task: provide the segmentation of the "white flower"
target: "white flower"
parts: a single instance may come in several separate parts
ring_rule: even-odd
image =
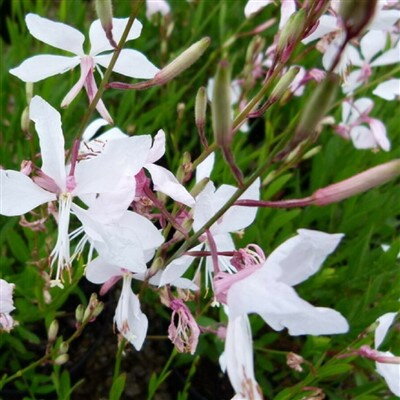
[[[390,363],[384,363],[376,362],[376,367],[377,371],[385,380],[389,388],[396,396],[400,396],[400,364]],[[387,333],[397,314],[398,313],[393,312],[382,315],[377,321],[380,325],[376,328],[375,335],[375,349],[378,349],[384,340]],[[388,351],[384,352],[380,352],[380,356],[391,357],[395,357],[392,353]]]
[[[107,68],[111,60],[113,48],[109,42],[99,20],[94,21],[91,25],[89,31],[89,36],[91,48],[89,54],[85,54],[83,49],[84,35],[73,27],[41,17],[35,14],[27,14],[25,19],[29,32],[38,40],[57,48],[74,54],[74,56],[44,55],[39,55],[29,58],[16,68],[11,69],[10,73],[16,76],[25,82],[36,82],[51,76],[68,71],[81,64],[81,77],[63,100],[62,107],[68,106],[84,86],[91,102],[98,91],[93,73],[95,67],[100,70],[99,66]],[[159,71],[141,52],[131,49],[123,49],[120,54],[114,67],[113,71],[132,78],[151,79]],[[119,42],[129,18],[122,19],[113,18],[113,25],[112,34],[115,41]],[[142,25],[139,21],[135,20],[127,36],[127,40],[135,39],[140,36]],[[109,123],[113,122],[101,99],[96,107],[99,112]]]
[[[342,121],[337,128],[338,133],[352,140],[354,147],[358,149],[381,148],[386,151],[389,151],[391,146],[387,134],[385,125],[381,121],[369,116],[374,104],[372,100],[368,98],[361,98],[354,101],[344,101],[342,107]]]
[[[315,307],[299,297],[292,287],[302,282],[318,271],[326,257],[334,251],[343,236],[342,234],[329,234],[311,230],[299,229],[297,235],[286,241],[270,254],[265,263],[249,275],[243,269],[244,279],[234,282],[227,292],[227,304],[229,308],[229,317],[233,319],[246,314],[253,313],[259,314],[269,326],[278,331],[288,327],[289,335],[301,335],[305,334],[320,335],[342,333],[348,330],[347,320],[339,313],[333,309],[321,307]]]
[[[15,326],[15,322],[10,314],[15,308],[13,302],[13,292],[15,285],[11,284],[4,280],[0,278],[0,332],[3,331],[9,332]]]
[[[167,1],[165,0],[146,0],[146,18],[150,20],[152,16],[158,13],[159,13],[163,16],[164,16],[170,13],[171,9]]]
[[[62,268],[70,266],[70,249],[68,233],[71,208],[73,197],[79,196],[85,203],[103,193],[111,193],[114,197],[120,194],[116,189],[123,191],[124,196],[121,204],[113,204],[119,214],[124,211],[133,199],[135,192],[135,184],[132,178],[143,166],[148,155],[151,143],[150,135],[132,137],[119,141],[110,142],[98,156],[85,160],[77,162],[72,166],[65,166],[64,139],[62,132],[60,114],[49,104],[40,97],[35,95],[30,104],[30,117],[35,123],[40,143],[42,163],[40,174],[32,179],[20,172],[9,170],[0,170],[1,184],[1,205],[0,214],[8,216],[21,215],[46,202],[57,200],[59,204],[58,217],[58,234],[56,246],[51,254],[53,264],[57,260],[56,284],[60,282]]]

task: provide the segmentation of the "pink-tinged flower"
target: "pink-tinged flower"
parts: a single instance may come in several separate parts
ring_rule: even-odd
[[[209,228],[209,232],[213,239],[216,245],[217,251],[232,251],[236,249],[230,233],[240,231],[247,227],[254,221],[257,210],[250,208],[242,208],[237,206],[233,206],[215,223]],[[213,183],[209,182],[202,191],[196,198],[196,203],[193,210],[193,230],[196,232],[221,209],[228,199],[236,192],[237,188],[230,185],[223,185],[216,189]],[[260,195],[260,181],[258,178],[243,194],[239,199],[245,199],[250,198],[253,200],[258,200]],[[230,258],[225,256],[218,256],[219,267],[224,271],[235,270],[230,262]],[[207,272],[206,276],[207,282],[213,270],[211,257],[206,257],[206,268]],[[206,240],[206,248],[210,250],[210,244]]]
[[[379,352],[381,357],[387,357],[393,359],[394,363],[382,362],[376,362],[376,369],[379,374],[384,378],[389,388],[396,396],[400,396],[400,364],[394,361],[395,356],[391,352],[388,351],[384,352]],[[382,315],[382,316],[376,320],[379,324],[375,332],[375,349],[378,349],[384,340],[387,333],[395,318],[397,313],[393,312]],[[397,359],[400,357],[396,357]]]
[[[128,201],[132,201],[135,193],[135,184],[132,178],[143,166],[148,155],[151,143],[151,136],[138,136],[108,143],[101,154],[82,161],[76,161],[65,167],[64,138],[62,132],[60,115],[52,106],[38,96],[34,96],[30,104],[30,118],[34,121],[39,138],[42,158],[42,166],[37,176],[32,179],[20,172],[9,170],[0,170],[1,184],[1,205],[0,214],[8,216],[21,215],[46,202],[58,200],[58,235],[55,247],[51,254],[52,266],[57,260],[57,270],[55,283],[60,284],[62,268],[70,266],[70,248],[68,232],[73,197],[78,197],[87,204],[92,199],[107,193],[117,196],[116,189],[124,191],[123,201],[127,201],[125,197],[128,192],[131,197]],[[114,204],[120,213],[121,204]],[[123,202],[126,211],[127,206]]]
[[[13,296],[13,292],[15,285],[11,284],[4,280],[0,278],[0,332],[3,331],[9,332],[16,324],[12,317],[11,317],[10,313],[15,309],[12,296]]]
[[[169,306],[173,311],[171,317],[171,322],[168,329],[168,336],[179,352],[186,352],[193,355],[196,350],[200,333],[200,329],[189,309],[181,299],[171,299]]]
[[[382,66],[393,64],[400,62],[400,41],[398,41],[395,47],[383,52],[385,50],[387,39],[387,33],[379,30],[371,30],[365,35],[363,37],[360,42],[360,54],[352,53],[349,58],[351,65],[358,67],[347,76],[345,82],[342,87],[344,93],[350,93],[369,80],[372,73],[372,68]],[[379,57],[375,57],[380,53]]]
[[[220,362],[222,370],[227,372],[231,383],[236,393],[232,400],[262,400],[263,396],[260,388],[256,381],[254,376],[253,349],[250,324],[247,315],[241,315],[234,318],[229,318],[226,334],[224,353],[220,356]]]
[[[395,100],[396,98],[400,98],[400,79],[397,79],[393,78],[395,79],[390,79],[380,84],[374,89],[373,94],[382,98],[386,100]]]
[[[171,10],[170,6],[166,0],[146,0],[146,15],[147,19],[151,19],[153,15],[159,13],[163,16],[168,15],[171,11]]]
[[[290,238],[269,255],[265,263],[256,268],[252,267],[252,273],[237,281],[233,281],[227,292],[227,303],[229,310],[229,318],[233,320],[237,317],[252,313],[258,313],[270,327],[278,331],[288,327],[289,335],[301,335],[305,334],[320,335],[342,333],[348,330],[347,320],[338,312],[329,308],[314,306],[299,297],[292,286],[299,284],[317,272],[328,255],[334,251],[343,236],[342,234],[328,234],[323,232],[301,229],[295,237]],[[245,269],[238,273],[244,273]]]
[[[165,153],[165,144],[166,142],[164,130],[159,130],[155,136],[150,150],[147,154],[146,162],[143,166],[150,174],[154,190],[159,191],[169,196],[176,201],[189,206],[194,206],[194,199],[186,189],[179,182],[171,172],[165,168],[155,164]],[[86,142],[85,147],[89,149],[100,149],[106,142],[117,141],[124,138],[130,137],[117,128],[113,128],[105,132],[94,139],[92,139],[99,128],[105,125],[104,120],[94,120],[86,131],[83,137]],[[143,179],[144,175],[137,175],[137,180]],[[141,183],[146,184],[146,179]]]
[[[337,133],[347,139],[351,139],[355,148],[360,149],[379,148],[379,147],[386,151],[390,151],[390,142],[387,136],[386,127],[381,121],[369,116],[374,104],[372,100],[368,98],[361,98],[354,101],[352,100],[344,101],[342,107],[342,121],[336,128]]]
[[[98,257],[89,263],[86,268],[86,278],[90,281],[96,284],[104,284],[102,288],[102,294],[108,291],[113,284],[122,278],[122,289],[115,313],[114,322],[119,332],[139,351],[142,346],[147,333],[148,323],[146,315],[141,311],[139,299],[132,291],[131,284],[134,275],[129,271],[114,264],[107,262],[103,257]]]
[[[269,5],[276,3],[272,0],[249,0],[246,4],[244,11],[246,18],[249,18],[260,11],[260,10]],[[279,26],[279,30],[285,25],[289,18],[296,10],[296,2],[293,0],[281,0],[281,16]]]
[[[89,31],[89,36],[91,48],[89,54],[85,54],[83,49],[84,35],[73,27],[41,17],[35,14],[27,14],[25,19],[29,32],[38,40],[57,48],[74,54],[74,56],[44,55],[39,55],[29,58],[16,68],[11,69],[10,73],[16,76],[25,82],[36,82],[51,76],[69,71],[80,64],[81,70],[80,78],[63,100],[61,106],[66,108],[84,86],[90,101],[92,101],[97,92],[97,87],[94,77],[95,67],[101,73],[100,66],[107,68],[111,60],[114,49],[109,42],[99,20],[94,21],[91,25]],[[120,54],[114,67],[113,71],[129,77],[143,79],[151,79],[159,70],[139,51],[131,49],[123,49]],[[113,25],[112,34],[115,41],[119,42],[129,19],[113,18]],[[137,39],[141,34],[142,24],[136,19],[129,32],[127,40]],[[112,119],[101,99],[96,107],[102,117],[112,124]]]

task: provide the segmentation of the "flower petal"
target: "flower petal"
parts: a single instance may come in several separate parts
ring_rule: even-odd
[[[368,28],[370,30],[383,30],[385,31],[389,29],[399,20],[400,16],[400,10],[383,10],[382,8],[385,4],[385,2],[378,2],[377,9],[375,16],[373,20]]]
[[[384,340],[388,331],[394,320],[397,314],[396,312],[390,312],[392,313],[387,313],[383,315],[377,319],[378,324],[379,324],[375,331],[375,335],[374,344],[375,350],[376,348],[377,350]]]
[[[361,52],[365,60],[368,64],[376,54],[384,50],[387,36],[386,33],[380,30],[371,30],[364,35],[360,42]]]
[[[93,193],[112,192],[122,179],[125,182],[127,177],[131,177],[133,185],[133,178],[145,164],[151,143],[151,137],[148,135],[137,136],[114,140],[107,142],[102,153],[91,159],[78,162],[75,173],[76,185],[75,194],[79,195]]]
[[[247,316],[245,315],[233,318],[229,318],[226,334],[224,356],[226,364],[226,369],[231,383],[235,391],[239,397],[245,399],[262,400],[262,395],[254,376],[253,349],[250,324]]]
[[[133,78],[142,79],[152,79],[159,70],[156,66],[149,61],[145,55],[140,52],[136,50],[130,49],[123,49],[120,54],[118,58],[116,63],[113,68],[113,72],[119,73],[126,76]],[[95,58],[95,62],[107,68],[111,60],[113,53],[108,54],[96,56]]]
[[[25,19],[28,29],[32,36],[41,41],[54,47],[71,52],[78,55],[83,55],[83,45],[85,38],[83,34],[74,28],[63,23],[53,21],[35,14],[30,13],[26,15]]]
[[[386,100],[393,100],[397,97],[400,96],[400,79],[390,79],[378,85],[372,93]]]
[[[210,178],[211,173],[214,165],[215,159],[215,153],[213,152],[208,156],[199,164],[198,165],[196,169],[196,183],[200,182],[202,179],[206,178]]]
[[[36,82],[57,74],[61,74],[75,67],[80,63],[79,57],[70,57],[54,55],[36,55],[38,56],[31,57],[22,62],[19,66],[9,70],[10,73],[25,82]]]
[[[86,128],[82,136],[83,141],[88,142],[92,139],[100,128],[106,125],[108,125],[108,121],[104,119],[100,118],[97,119],[92,121]]]
[[[151,176],[154,187],[154,190],[159,191],[167,195],[176,201],[191,207],[193,206],[195,202],[193,197],[190,194],[171,172],[164,168],[155,164],[148,163],[144,166],[149,172]]]
[[[328,255],[334,251],[343,237],[343,234],[330,234],[318,231],[303,229],[299,229],[297,235],[287,240],[271,253],[268,258],[261,271],[264,276],[272,276],[279,281],[291,286],[299,284],[317,272]]]
[[[377,361],[376,366],[377,372],[384,378],[389,388],[395,395],[400,397],[400,364],[394,364],[378,363]],[[390,357],[395,357],[391,352],[384,352],[380,355]]]
[[[290,17],[296,10],[296,4],[294,0],[282,0],[281,7],[281,16],[279,24],[279,29],[282,29],[285,24],[286,24]]]
[[[252,15],[258,12],[263,8],[272,3],[273,3],[273,0],[249,0],[246,5],[244,11],[244,13],[247,19],[248,18],[252,16]]]
[[[316,29],[309,35],[304,39],[302,41],[303,44],[307,44],[328,34],[338,29],[339,29],[338,18],[330,15],[322,15],[320,19],[319,18],[319,23]]]
[[[146,0],[146,15],[147,19],[151,19],[152,15],[153,15],[159,12],[162,16],[166,15],[170,13],[171,9],[167,1],[163,0]]]
[[[93,260],[86,266],[85,273],[86,279],[93,283],[97,284],[101,284],[107,281],[112,277],[122,275],[122,271],[121,268],[108,262],[101,257],[98,257]]]
[[[37,185],[28,177],[21,172],[10,170],[0,170],[0,188],[1,192],[0,209],[0,215],[12,216],[21,215],[46,202],[56,200],[55,194],[48,192]]]
[[[34,121],[37,133],[39,137],[42,162],[42,171],[54,180],[61,190],[65,190],[66,180],[64,144],[64,138],[61,125],[61,117],[58,111],[43,99],[39,96],[35,96],[31,101],[29,109],[30,114],[30,119]]]
[[[109,42],[99,20],[95,20],[90,27],[89,34],[91,46],[90,55],[94,56],[102,52],[114,49]],[[129,19],[130,18],[113,18],[113,25],[112,34],[115,41],[118,44],[121,38]],[[126,41],[132,40],[137,38],[141,35],[142,25],[136,18],[128,34]]]
[[[355,127],[351,129],[350,133],[350,137],[352,141],[355,148],[358,149],[366,149],[375,148],[377,147],[377,143],[370,129],[365,126],[361,125]]]
[[[163,130],[159,130],[155,136],[153,140],[153,144],[149,152],[147,160],[147,163],[153,163],[157,161],[164,155],[165,151],[165,144],[166,140],[165,137],[165,133]]]
[[[391,147],[391,145],[389,139],[388,139],[385,125],[379,120],[370,117],[369,122],[370,128],[375,140],[379,146],[380,147],[385,151],[389,151]]]
[[[371,66],[375,67],[376,66],[383,66],[398,63],[400,62],[400,43],[399,41],[395,48],[393,48],[387,51],[377,58],[371,63]]]

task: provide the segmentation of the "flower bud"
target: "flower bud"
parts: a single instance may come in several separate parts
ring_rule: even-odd
[[[281,61],[287,61],[293,48],[298,40],[300,40],[304,32],[305,25],[306,21],[306,11],[303,9],[301,9],[291,15],[287,22],[284,26],[280,33],[277,45],[277,53],[281,59]]]
[[[53,320],[50,325],[48,329],[47,336],[48,334],[48,341],[50,342],[54,342],[57,336],[59,328],[59,325],[57,320]]]
[[[24,109],[21,116],[21,128],[23,132],[27,132],[29,131],[30,121],[29,112],[29,108],[28,106],[24,108]]]
[[[84,306],[81,304],[79,304],[76,309],[75,312],[75,316],[77,323],[81,323],[83,321],[84,311]]]
[[[187,181],[190,177],[192,170],[191,156],[189,152],[184,152],[181,163],[177,171],[176,178],[177,176],[178,181],[182,183]]]
[[[54,359],[54,364],[57,365],[61,365],[65,363],[69,360],[69,355],[67,354],[62,354],[58,356],[57,356],[55,360]]]
[[[196,197],[205,187],[210,180],[210,178],[206,177],[205,177],[195,184],[195,186],[190,190],[190,194],[194,197]]]
[[[326,77],[316,88],[310,99],[307,102],[302,113],[299,123],[295,132],[295,136],[294,140],[296,145],[308,137],[312,136],[318,124],[329,110],[336,97],[337,91],[339,84],[339,76],[332,73],[327,73]]]
[[[374,187],[379,186],[395,178],[400,175],[400,159],[394,160],[369,169],[345,180],[318,190],[312,195],[312,204],[320,206],[337,202],[357,194],[362,193]]]
[[[219,63],[216,74],[211,107],[212,113],[212,123],[215,141],[222,148],[229,148],[233,137],[231,103],[231,84],[229,63],[225,60],[224,60]]]
[[[195,104],[195,121],[201,141],[204,147],[208,148],[208,143],[205,134],[206,111],[207,109],[207,96],[205,87],[200,87],[196,95]]]
[[[342,0],[340,3],[339,13],[342,19],[347,35],[347,39],[349,40],[359,35],[370,22],[375,14],[377,4],[377,0],[362,1],[356,0]]]
[[[27,82],[25,86],[26,92],[26,99],[29,106],[31,100],[33,96],[33,92],[34,84],[31,82]]]
[[[154,79],[154,83],[158,85],[162,85],[168,82],[187,69],[200,58],[208,47],[211,41],[210,37],[205,37],[192,45],[181,54],[169,64],[163,68],[155,75]]]
[[[96,10],[98,17],[105,32],[106,36],[110,43],[114,47],[118,47],[112,36],[113,20],[112,4],[111,0],[96,0],[95,5]]]
[[[92,313],[92,320],[96,318],[103,310],[104,308],[104,304],[103,302],[99,302],[95,307]]]
[[[269,96],[268,102],[274,103],[274,102],[278,101],[282,98],[286,91],[289,87],[300,70],[300,67],[292,67],[281,77]]]
[[[62,341],[59,347],[59,349],[58,349],[60,354],[64,354],[68,352],[69,348],[69,344],[67,342],[63,341],[63,343]]]

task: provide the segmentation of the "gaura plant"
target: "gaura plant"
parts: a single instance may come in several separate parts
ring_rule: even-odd
[[[155,338],[174,348],[163,370],[154,372],[140,398],[152,399],[164,381],[171,397],[177,392],[168,382],[169,368],[179,369],[179,352],[194,356],[178,399],[199,397],[193,377],[207,356],[231,384],[218,398],[249,400],[317,399],[359,396],[399,396],[398,293],[393,283],[399,272],[391,270],[398,252],[396,241],[385,253],[380,245],[394,236],[397,225],[393,182],[400,174],[396,132],[382,105],[398,98],[399,24],[398,2],[314,1],[249,1],[228,17],[228,1],[210,5],[209,18],[205,18],[205,3],[152,1],[121,4],[107,0],[96,0],[92,10],[79,3],[85,17],[96,11],[99,18],[89,24],[90,52],[84,52],[84,35],[70,25],[79,25],[66,14],[60,23],[26,9],[25,26],[35,39],[74,56],[34,54],[24,61],[16,60],[7,77],[18,88],[16,77],[28,85],[21,125],[31,148],[31,159],[7,157],[1,170],[1,215],[9,217],[19,216],[21,228],[13,227],[13,217],[4,229],[12,254],[28,240],[28,257],[22,266],[4,250],[6,265],[0,281],[0,329],[5,345],[4,361],[12,358],[9,348],[24,339],[42,345],[39,356],[33,351],[5,368],[0,391],[18,390],[39,395],[43,389],[34,386],[36,372],[53,397],[69,398],[73,392],[82,397],[83,385],[72,383],[70,370],[75,361],[74,347],[92,330],[111,326],[118,339],[100,336],[101,344],[116,353],[108,388],[96,381],[101,397],[120,399],[129,384],[124,371],[134,350],[147,354]],[[74,122],[69,111],[54,107],[60,99],[40,82],[51,77],[52,81],[76,80],[60,102],[62,109],[79,103],[78,93],[85,87],[90,106],[74,110]],[[124,45],[142,35],[145,39],[137,43],[149,51],[149,57]],[[24,294],[27,270],[36,278],[31,292]],[[105,93],[115,111],[113,119],[101,99]],[[114,81],[114,73],[143,82]],[[218,12],[220,35],[211,26]],[[367,218],[382,215],[382,227]],[[40,338],[37,333],[45,324],[47,338]],[[128,18],[116,18],[122,11],[131,13]],[[138,19],[145,14],[148,20],[144,27]],[[175,46],[176,34],[186,45]],[[76,312],[63,311],[71,302]],[[219,375],[213,371],[206,386]],[[101,287],[87,290],[88,282]],[[72,70],[80,64],[80,77]],[[95,69],[102,80],[96,84]],[[12,169],[18,161],[21,170]],[[20,140],[15,131],[12,140]]]

